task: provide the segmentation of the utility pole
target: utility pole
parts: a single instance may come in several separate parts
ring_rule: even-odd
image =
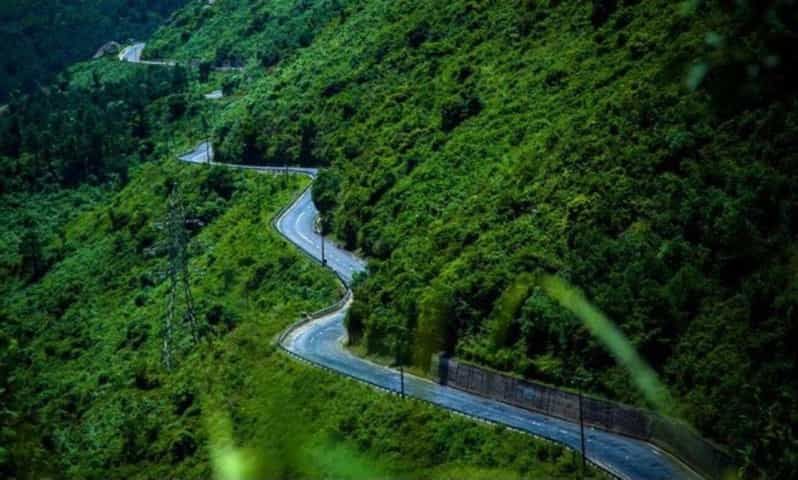
[[[319,217],[320,223],[319,227],[320,231],[321,247],[321,259],[322,265],[326,266],[327,262],[325,255],[325,249],[324,226],[324,220],[322,216]]]
[[[402,399],[405,399],[405,390],[404,371],[403,362],[407,338],[406,339],[407,331],[403,326],[397,333],[395,348],[395,363],[398,367],[400,379],[400,388],[399,392]]]
[[[210,152],[210,146],[211,138],[209,134],[209,123],[207,118],[204,113],[201,118],[202,118],[202,122],[203,134],[204,132],[206,137],[205,146],[205,163],[209,164],[211,163]]]
[[[186,228],[190,223],[196,223],[196,221],[186,218],[185,209],[182,194],[179,185],[175,183],[169,203],[169,219],[172,255],[171,261],[173,270],[176,276],[180,276],[185,306],[185,320],[189,325],[192,337],[197,344],[199,338],[199,327],[194,308],[190,287],[190,280],[188,246],[189,240]]]
[[[181,232],[183,225],[178,188],[175,183],[168,199],[168,209],[165,228],[167,236],[166,245],[168,257],[168,274],[170,286],[166,319],[162,333],[163,339],[162,353],[164,365],[167,371],[171,370],[173,365],[173,345],[174,327],[176,320],[178,307],[177,302],[178,291],[180,286],[179,275],[182,269],[181,264]]]
[[[579,407],[580,436],[581,438],[581,455],[582,459],[581,474],[581,478],[584,479],[585,478],[586,464],[586,456],[585,435],[584,431],[583,408],[583,404],[582,402],[583,398],[581,384],[578,391]]]

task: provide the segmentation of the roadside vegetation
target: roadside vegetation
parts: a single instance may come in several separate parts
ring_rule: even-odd
[[[578,377],[592,393],[645,406],[646,402],[597,337],[539,287],[539,276],[556,274],[578,288],[609,317],[668,386],[686,419],[706,436],[728,447],[746,476],[794,477],[796,359],[789,338],[795,337],[795,207],[796,59],[793,47],[797,24],[792,2],[542,1],[427,1],[343,2],[341,13],[314,27],[313,40],[266,70],[254,61],[212,128],[220,160],[330,166],[313,189],[329,228],[342,243],[371,257],[369,274],[358,283],[347,327],[359,350],[411,364],[423,372],[431,354],[442,349],[469,361],[566,387]],[[220,27],[196,35],[245,46],[253,34],[221,26],[253,5],[203,10],[183,22]],[[173,42],[173,55],[193,55],[201,42],[193,33],[183,47]],[[256,42],[241,55],[257,56]],[[155,36],[174,35],[169,26]]]
[[[211,468],[206,431],[220,432],[210,443],[239,459],[253,457],[238,447],[262,448],[272,471],[308,476],[331,467],[329,444],[343,442],[353,468],[413,476],[571,476],[574,459],[555,447],[467,422],[411,402],[402,402],[276,355],[268,339],[301,311],[323,306],[338,295],[332,278],[277,240],[265,220],[299,188],[298,180],[260,179],[169,165],[174,154],[209,136],[222,162],[327,166],[313,188],[327,229],[343,244],[369,257],[369,273],[358,279],[347,326],[357,352],[401,361],[424,373],[431,355],[443,350],[467,361],[564,387],[579,385],[595,395],[651,407],[599,337],[543,289],[540,278],[560,277],[607,316],[667,387],[681,415],[707,437],[729,448],[745,478],[796,478],[798,390],[795,353],[798,256],[795,246],[798,164],[795,43],[798,15],[793,0],[740,1],[414,0],[191,2],[154,35],[145,56],[201,60],[198,70],[158,69],[100,61],[74,67],[65,87],[12,103],[0,118],[4,234],[3,328],[3,421],[31,427],[3,433],[5,469],[29,453],[42,466],[62,456],[85,477],[115,471],[154,477],[167,471],[205,477]],[[203,319],[221,318],[199,346],[185,349],[172,376],[159,371],[155,329],[135,348],[121,341],[133,319],[157,325],[162,284],[144,284],[132,271],[157,271],[158,260],[136,250],[136,238],[158,221],[173,179],[179,179],[193,207],[210,216],[196,238],[197,294]],[[290,443],[317,453],[320,463],[302,467],[275,442],[294,420],[312,426]],[[243,71],[220,76],[209,67],[226,63],[246,65]],[[128,425],[130,441],[111,436],[110,420]],[[201,95],[221,86],[226,98],[208,103]],[[128,385],[131,400],[99,381],[103,371],[108,385]],[[43,436],[45,424],[62,433],[56,439]],[[106,352],[95,360],[81,351]]]
[[[0,475],[4,478],[279,478],[360,478],[386,475],[397,478],[575,478],[580,464],[578,456],[563,447],[462,418],[425,404],[388,395],[289,358],[274,347],[275,336],[298,317],[335,302],[343,293],[335,277],[303,255],[271,228],[271,218],[308,184],[304,177],[264,175],[179,163],[175,157],[203,138],[209,117],[225,106],[201,98],[207,84],[223,81],[216,75],[201,83],[197,71],[140,66],[102,60],[74,66],[50,93],[12,102],[10,112],[0,119],[2,163],[0,289]],[[172,369],[164,367],[163,330],[169,307],[170,232],[168,227],[177,187],[183,204],[193,312],[198,324],[198,340],[188,322],[175,322],[171,339]],[[188,305],[180,299],[177,318],[183,318]]]

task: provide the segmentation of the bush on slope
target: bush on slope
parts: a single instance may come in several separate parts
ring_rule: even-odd
[[[358,478],[386,475],[405,478],[456,478],[467,476],[514,478],[574,478],[578,463],[575,454],[524,435],[481,425],[433,407],[378,393],[363,385],[299,363],[275,350],[274,336],[302,314],[332,303],[342,294],[334,278],[273,231],[270,220],[308,181],[294,176],[273,177],[197,165],[180,165],[175,154],[204,135],[202,116],[211,116],[218,105],[201,100],[206,87],[182,77],[180,71],[101,61],[75,66],[63,91],[17,102],[10,118],[23,126],[21,146],[4,163],[17,174],[6,178],[0,209],[0,286],[0,475],[4,478],[211,478],[221,465],[235,465],[250,478]],[[175,370],[167,373],[161,366],[162,326],[169,298],[163,225],[169,192],[176,181],[182,188],[191,221],[192,292],[201,328],[200,345],[192,345],[186,328],[178,326]],[[105,124],[109,149],[99,149],[86,161],[92,176],[62,176],[64,145],[91,139],[94,133],[73,120],[86,110]],[[63,126],[64,137],[53,134],[53,125]],[[2,145],[9,145],[7,130],[2,130]],[[98,105],[112,105],[105,117]],[[175,116],[174,105],[181,105],[182,115]],[[121,164],[124,175],[112,175]]]
[[[4,102],[9,94],[17,89],[28,94],[38,87],[46,87],[52,78],[74,62],[88,59],[104,44],[110,41],[125,42],[129,38],[143,38],[153,31],[171,12],[185,4],[187,0],[107,0],[88,2],[25,0],[4,1],[0,6],[0,43],[6,46],[0,65],[0,102]]]
[[[625,375],[584,327],[533,286],[507,324],[498,321],[497,302],[522,274],[557,273],[583,289],[620,327],[673,389],[688,419],[705,434],[732,447],[746,473],[790,477],[796,469],[791,452],[796,396],[795,355],[787,339],[795,336],[795,196],[792,184],[796,173],[794,59],[783,41],[795,35],[794,12],[785,0],[732,7],[717,2],[690,2],[692,14],[672,2],[440,2],[432,0],[352,4],[291,61],[253,81],[245,97],[230,104],[214,127],[220,158],[253,162],[331,164],[316,188],[332,231],[342,242],[373,257],[368,277],[359,283],[348,324],[352,337],[372,353],[409,358],[422,342],[417,332],[438,332],[416,361],[423,367],[427,353],[437,349],[533,378],[567,385],[578,371],[594,392],[631,402],[640,402]]]

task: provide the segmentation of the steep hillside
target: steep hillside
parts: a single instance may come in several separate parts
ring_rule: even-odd
[[[52,77],[74,62],[90,58],[102,45],[109,41],[125,42],[128,38],[140,38],[148,36],[171,12],[185,4],[188,0],[105,0],[89,2],[26,0],[13,0],[0,3],[0,43],[5,46],[0,66],[0,102],[4,101],[9,93],[17,89],[28,93],[38,86],[47,86]]]
[[[210,4],[194,3],[181,10],[171,19],[165,28],[159,29],[148,44],[145,55],[150,58],[197,59],[222,64],[227,63],[256,65],[268,68],[291,56],[293,52],[310,44],[318,32],[333,18],[344,15],[346,0],[274,0],[270,1],[254,0],[244,0],[236,2],[221,1]]]
[[[577,286],[614,321],[670,386],[683,416],[711,438],[729,446],[747,476],[793,477],[798,466],[792,457],[797,391],[795,352],[787,339],[796,335],[795,188],[796,169],[795,54],[796,11],[791,1],[754,2],[568,1],[432,1],[350,2],[307,44],[266,72],[252,67],[213,125],[219,156],[233,162],[331,165],[314,190],[327,225],[342,242],[371,256],[370,273],[358,285],[348,325],[352,339],[372,354],[399,357],[424,369],[430,354],[442,349],[469,360],[555,384],[570,385],[578,376],[592,392],[625,401],[643,403],[625,374],[586,328],[536,287],[539,274],[557,274]],[[222,16],[245,15],[207,8],[181,20],[187,24],[223,25]],[[187,55],[221,35],[201,28],[173,53]],[[258,34],[239,28],[224,31],[225,42],[245,44]]]
[[[195,82],[193,72],[102,60],[74,66],[50,93],[15,100],[0,124],[2,187],[0,196],[0,478],[75,478],[98,479],[228,478],[232,468],[240,479],[287,478],[576,478],[579,457],[561,447],[458,417],[426,404],[380,393],[366,386],[298,362],[277,351],[273,340],[289,323],[338,299],[342,291],[334,276],[302,254],[271,228],[271,217],[307,185],[307,179],[291,176],[268,176],[176,162],[177,154],[203,137],[205,120],[225,108],[201,96],[209,84]],[[172,304],[170,271],[189,281],[180,284]],[[167,338],[165,323],[173,310],[173,334]],[[165,338],[173,367],[165,367]],[[178,269],[179,258],[188,258],[186,270]]]
[[[573,475],[572,457],[528,439],[472,425],[426,407],[396,401],[275,355],[269,339],[301,311],[319,307],[336,296],[333,280],[272,235],[267,219],[301,185],[160,163],[210,133],[222,161],[330,166],[313,187],[326,227],[343,243],[369,255],[369,274],[356,281],[355,301],[347,321],[354,347],[371,355],[397,359],[424,372],[431,354],[441,351],[500,370],[563,386],[579,385],[598,395],[643,405],[644,400],[601,342],[539,287],[540,276],[553,273],[580,288],[620,329],[669,386],[681,415],[705,435],[728,447],[747,478],[795,478],[798,393],[796,338],[798,129],[796,111],[798,10],[793,0],[739,1],[489,0],[193,1],[156,33],[144,55],[247,64],[245,71],[227,76],[96,62],[78,67],[51,94],[12,102],[0,120],[0,163],[4,200],[2,337],[0,419],[19,428],[0,430],[1,473],[65,471],[74,476],[209,477],[218,429],[244,446],[259,446],[270,476],[313,476],[341,465],[354,476],[385,472],[427,477]],[[164,307],[163,259],[147,252],[173,180],[178,178],[207,226],[195,234],[196,297],[208,328],[201,346],[180,351],[180,368],[172,376],[158,370],[160,344],[154,330]],[[201,95],[222,84],[226,98],[210,106]],[[75,210],[52,217],[43,214],[54,206]]]

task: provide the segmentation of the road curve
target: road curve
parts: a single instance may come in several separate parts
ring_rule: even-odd
[[[141,56],[146,45],[143,41],[124,47],[118,55],[118,59],[123,62],[135,63],[149,65],[168,66],[172,67],[177,65],[177,61],[171,60],[142,60]],[[245,69],[239,66],[211,66],[212,70],[220,72],[239,72]],[[206,98],[217,99],[223,96],[221,91],[210,92],[210,97],[206,96]]]
[[[139,42],[122,49],[118,56],[119,61],[149,65],[171,66],[175,66],[176,62],[172,61],[156,60],[142,60],[141,57],[146,44],[142,42]]]
[[[280,339],[281,347],[293,355],[360,381],[395,392],[400,390],[400,379],[397,371],[353,355],[345,346],[347,336],[344,319],[351,304],[351,295],[338,309],[328,314],[290,329]],[[559,443],[578,451],[580,447],[579,425],[519,408],[439,384],[405,373],[405,394],[463,414],[506,426]],[[698,475],[675,459],[649,443],[592,428],[586,427],[586,454],[590,461],[618,478],[635,480],[700,479]],[[321,261],[321,237],[313,227],[318,212],[312,200],[310,189],[306,189],[275,221],[275,227],[285,237],[317,261]],[[326,264],[349,286],[355,273],[365,271],[366,262],[327,240],[325,246]],[[213,149],[204,142],[192,151],[180,157],[183,162],[206,163],[273,173],[303,174],[315,179],[318,170],[311,168],[281,167],[261,167],[213,163]]]

